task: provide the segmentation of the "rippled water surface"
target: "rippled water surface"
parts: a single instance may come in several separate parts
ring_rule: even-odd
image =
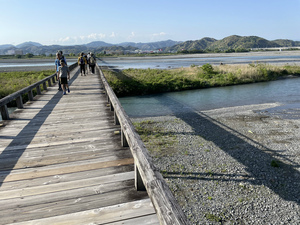
[[[300,108],[300,78],[293,78],[289,79],[267,82],[251,84],[212,88],[178,92],[167,93],[147,96],[128,97],[120,98],[120,101],[125,110],[130,117],[138,117],[157,116],[170,115],[179,112],[184,112],[191,109],[197,111],[214,109],[228,107],[246,105],[278,102],[283,104],[286,109],[291,108]]]

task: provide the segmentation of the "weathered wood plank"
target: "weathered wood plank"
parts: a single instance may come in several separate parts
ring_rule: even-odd
[[[0,147],[0,152],[14,150],[21,149],[21,150],[33,148],[44,147],[54,146],[68,144],[66,143],[70,143],[70,139],[68,140],[61,140],[57,141],[56,138],[50,138],[45,140],[44,142],[38,141],[29,145],[28,141],[29,142],[33,141],[31,137],[28,137],[14,142],[7,140],[9,145],[5,147],[6,146]],[[106,138],[110,136],[106,133],[107,137],[101,137],[103,138],[97,137],[85,137],[77,136],[77,140],[75,137],[71,140],[73,144],[74,143],[78,143],[78,144],[82,143],[93,142],[99,140],[104,140],[102,141],[109,140]],[[114,131],[116,130],[111,130]]]
[[[110,175],[119,173],[123,173],[133,171],[133,166],[131,163],[130,165],[126,165],[118,166],[103,168],[92,170],[85,171],[66,174],[57,175],[45,177],[36,178],[29,181],[28,183],[28,180],[20,180],[2,183],[1,186],[1,191],[12,190],[27,188],[44,185],[61,183],[66,182],[79,180],[84,179],[82,178],[87,179],[97,177]]]
[[[64,216],[59,216],[36,220],[25,222],[13,223],[13,225],[61,225],[61,224],[68,225],[75,225],[106,224],[121,224],[152,225],[158,225],[159,223],[156,216],[151,203],[150,199],[146,199],[111,206],[102,208],[98,208],[81,212],[63,215]]]
[[[25,151],[23,155],[29,157],[38,157],[42,154],[48,153],[47,154],[47,156],[52,156],[64,154],[70,154],[74,153],[83,152],[95,151],[103,149],[119,149],[121,148],[119,144],[119,143],[114,142],[114,140],[118,140],[119,137],[114,137],[111,139],[99,139],[91,141],[85,141],[74,143],[69,143],[61,144],[57,143],[57,145],[45,146],[38,147],[28,146],[29,147],[25,149],[31,151]],[[11,150],[2,152],[1,154],[1,158],[12,157],[20,155],[19,151],[24,151],[24,149],[19,150],[21,149],[16,148]]]
[[[5,200],[9,199],[11,202],[13,198],[24,198],[30,196],[45,194],[49,193],[65,191],[65,196],[72,192],[72,189],[86,188],[90,188],[94,191],[94,186],[102,184],[96,191],[100,193],[102,192],[101,188],[104,184],[128,180],[134,180],[134,174],[131,170],[130,172],[108,175],[99,177],[89,178],[87,179],[83,178],[80,180],[72,181],[61,183],[44,185],[26,188],[2,191],[0,193],[0,203],[4,203],[1,200]],[[7,202],[0,207],[0,211],[1,210],[8,207],[9,202]],[[60,197],[60,201],[61,199],[63,197]],[[53,200],[53,197],[50,199]]]
[[[127,151],[123,151],[125,150],[123,149],[119,150],[110,150],[104,151],[106,152],[101,151],[97,154],[96,150],[89,154],[87,153],[83,154],[83,153],[64,155],[47,157],[42,157],[44,156],[39,157],[29,158],[25,156],[26,157],[19,157],[19,160],[17,161],[13,158],[3,159],[0,160],[1,166],[0,165],[0,170],[5,170],[8,168],[20,169],[24,168],[37,167],[52,165],[65,163],[70,162],[76,162],[80,160],[89,160],[97,158],[101,158],[103,159],[111,157],[124,158],[129,158],[131,157],[131,153]]]
[[[129,201],[139,200],[145,198],[147,198],[147,194],[144,192],[136,192],[132,186],[129,188],[124,188],[114,185],[117,190],[109,191],[106,193],[95,195],[89,195],[78,198],[72,198],[67,200],[59,201],[48,202],[44,204],[41,204],[11,209],[3,210],[0,211],[0,218],[1,216],[0,224],[7,224],[15,222],[19,222],[28,220],[32,220],[49,217],[79,212],[83,209],[87,210],[114,205],[116,204],[125,203]]]
[[[26,180],[38,178],[43,177],[59,175],[67,173],[71,173],[91,170],[110,167],[117,166],[133,164],[133,160],[132,158],[112,160],[116,158],[111,156],[109,161],[103,161],[103,159],[99,159],[88,162],[81,162],[77,161],[77,162],[72,164],[70,163],[64,166],[64,167],[56,165],[57,166],[45,166],[41,168],[37,169],[29,169],[15,170],[9,174],[5,171],[0,171],[0,179],[3,179],[3,182],[7,182],[21,180]]]

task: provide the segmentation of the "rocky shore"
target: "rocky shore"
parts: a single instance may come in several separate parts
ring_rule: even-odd
[[[161,148],[161,152],[151,152],[156,166],[159,168],[184,211],[191,224],[300,224],[300,138],[300,128],[299,111],[291,117],[284,117],[285,111],[269,111],[270,108],[278,107],[277,103],[226,108],[199,112],[189,109],[184,113],[179,113],[171,116],[131,119],[135,122],[148,121],[149,126],[159,127],[166,134],[173,136],[173,141]]]

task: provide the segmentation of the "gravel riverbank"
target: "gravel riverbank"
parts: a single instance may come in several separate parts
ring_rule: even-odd
[[[158,128],[164,130],[165,138],[172,137],[172,141],[161,148],[161,153],[156,150],[151,152],[155,163],[162,173],[178,201],[192,224],[300,224],[300,140],[300,122],[298,113],[294,113],[292,117],[286,117],[286,110],[276,111],[268,109],[278,107],[277,103],[226,108],[199,112],[189,109],[184,113],[180,113],[169,116],[132,119],[133,122],[149,121],[146,123],[154,129]],[[146,143],[147,148],[151,151],[151,142],[157,137]]]

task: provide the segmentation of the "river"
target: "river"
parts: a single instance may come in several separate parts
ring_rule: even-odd
[[[213,88],[194,90],[153,95],[119,98],[122,105],[129,116],[134,118],[135,117],[160,116],[173,114],[175,110],[184,112],[185,108],[189,107],[199,111],[227,107],[255,104],[272,103],[277,102],[282,105],[275,109],[269,109],[275,113],[283,110],[293,112],[298,115],[298,109],[300,109],[300,98],[299,94],[300,84],[300,78],[293,78],[269,82]],[[158,68],[163,69],[183,67],[187,67],[191,65],[202,65],[206,63],[216,64],[225,63],[248,63],[257,62],[261,63],[294,64],[300,64],[300,51],[294,52],[257,53],[221,54],[204,54],[170,57],[142,57],[104,58],[98,61],[99,65],[103,66],[107,66],[119,69],[134,68]],[[170,108],[170,104],[176,104],[173,102],[179,102],[180,107],[173,105]],[[185,105],[184,109],[181,105]]]
[[[192,65],[200,66],[209,63],[213,65],[226,64],[245,64],[254,63],[287,64],[285,63],[294,64],[300,64],[300,51],[294,51],[292,52],[260,52],[248,53],[206,54],[184,55],[167,56],[153,57],[128,57],[108,58],[104,58],[99,62],[101,66],[107,66],[122,70],[123,69],[133,68],[144,69],[150,68],[167,69],[183,67],[188,67]]]
[[[188,108],[192,108],[197,111],[253,104],[274,103],[280,103],[281,106],[273,109],[269,109],[269,112],[282,114],[282,111],[288,112],[289,118],[298,118],[298,113],[297,109],[300,108],[300,98],[299,94],[300,84],[300,78],[291,78],[282,80],[242,85],[194,90],[153,95],[129,97],[120,98],[120,102],[129,116],[133,118],[137,117],[160,116],[174,114],[174,109],[178,112],[183,112]],[[279,52],[276,54],[244,54],[222,55],[218,57],[211,55],[209,57],[201,55],[199,57],[167,58],[139,58],[138,60],[130,58],[124,58],[106,59],[99,64],[119,69],[134,68],[158,68],[163,69],[185,67],[192,65],[202,65],[206,63],[216,64],[225,63],[236,64],[258,62],[256,63],[299,64],[300,60],[300,53],[290,55]],[[180,103],[177,108],[174,102]],[[184,109],[181,105],[185,105]]]
[[[199,111],[229,107],[255,104],[272,103],[278,103],[282,105],[272,109],[268,109],[269,113],[277,114],[281,114],[282,111],[289,112],[289,117],[294,118],[293,113],[298,118],[298,112],[300,108],[300,78],[293,78],[281,80],[250,84],[211,88],[187,91],[166,93],[162,94],[144,96],[128,97],[119,98],[123,107],[129,116],[133,118],[140,117],[146,117],[170,115],[180,112],[183,113],[187,108]]]

